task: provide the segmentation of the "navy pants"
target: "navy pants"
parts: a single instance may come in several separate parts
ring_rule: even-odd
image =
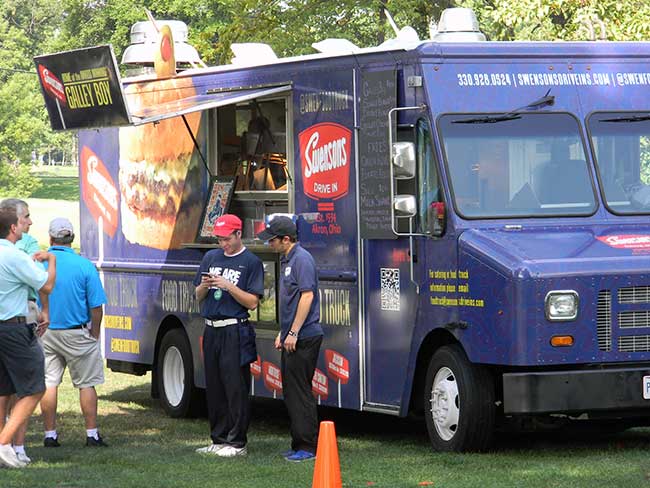
[[[283,348],[281,358],[281,369],[284,401],[287,408],[290,420],[291,444],[291,449],[295,451],[300,450],[316,453],[318,430],[317,402],[312,393],[312,381],[318,358],[320,346],[323,339],[322,335],[298,340],[295,352],[288,353]]]
[[[250,422],[251,410],[249,396],[251,378],[249,365],[240,366],[239,323],[217,328],[206,326],[203,337],[203,347],[208,415],[212,441],[216,444],[227,444],[238,448],[246,446],[247,441],[247,432]]]

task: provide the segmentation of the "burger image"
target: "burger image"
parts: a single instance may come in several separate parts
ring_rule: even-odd
[[[159,249],[179,248],[181,243],[194,241],[202,210],[199,204],[191,204],[193,199],[196,203],[200,192],[200,174],[197,157],[193,157],[194,145],[181,116],[152,123],[119,129],[119,184],[121,195],[120,209],[123,234],[129,242]],[[145,108],[159,105],[195,95],[195,91],[189,78],[173,78],[129,85],[125,91],[131,112],[138,115]],[[193,113],[185,117],[196,138],[200,122],[200,113]]]
[[[120,208],[122,232],[129,242],[157,249],[173,249],[181,247],[181,243],[194,241],[202,210],[199,200],[201,189],[198,156],[194,154],[194,144],[181,116],[153,123],[119,129],[119,166]],[[124,88],[130,112],[137,116],[143,116],[153,107],[169,105],[178,100],[196,95],[191,78],[173,77],[175,71],[172,51],[172,59],[166,59],[168,67],[165,79],[135,82]],[[201,117],[200,112],[185,115],[191,131],[197,138]],[[163,42],[160,46],[168,49],[170,45]],[[160,78],[159,66],[155,65]]]

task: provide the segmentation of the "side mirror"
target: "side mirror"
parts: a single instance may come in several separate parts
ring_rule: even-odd
[[[395,142],[392,146],[392,162],[394,170],[394,175],[395,179],[410,179],[415,176],[416,168],[416,161],[415,144],[411,142]]]
[[[441,236],[444,234],[446,226],[446,211],[444,202],[432,202],[427,211],[428,212],[427,219],[429,229],[431,236]]]
[[[396,218],[407,218],[414,217],[417,213],[417,204],[415,196],[411,195],[397,195],[394,197],[393,204]]]

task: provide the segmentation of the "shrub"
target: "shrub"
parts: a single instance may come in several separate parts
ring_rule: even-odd
[[[37,190],[41,188],[42,184],[41,180],[36,176],[30,173],[30,165],[27,164],[0,162],[0,197],[27,198]]]

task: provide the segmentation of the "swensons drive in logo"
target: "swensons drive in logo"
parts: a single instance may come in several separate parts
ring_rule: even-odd
[[[349,188],[351,143],[351,131],[345,127],[334,123],[321,123],[310,127],[299,134],[300,154],[303,179],[303,187],[305,194],[316,200],[327,199],[335,200],[347,194]]]
[[[81,170],[82,198],[96,221],[103,219],[103,231],[112,237],[116,231],[118,216],[118,191],[107,169],[103,163],[91,149],[85,146],[81,150]]]
[[[601,236],[597,237],[598,240],[614,248],[621,249],[627,249],[640,250],[638,249],[650,250],[650,235],[609,235],[607,236]]]

